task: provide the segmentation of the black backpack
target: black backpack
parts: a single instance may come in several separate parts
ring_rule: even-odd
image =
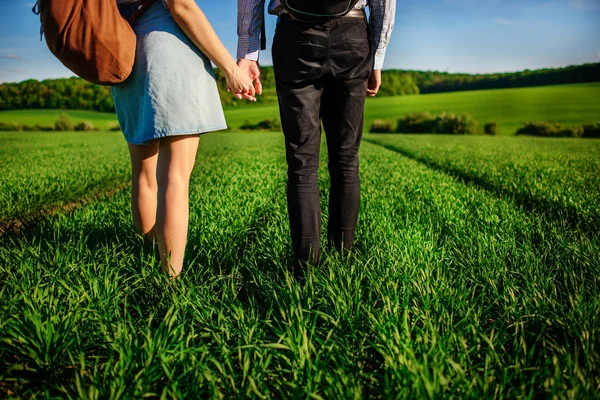
[[[344,16],[353,9],[358,2],[358,0],[282,0],[283,7],[295,18],[302,21],[319,22],[333,19]]]

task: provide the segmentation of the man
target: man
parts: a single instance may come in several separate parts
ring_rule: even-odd
[[[293,248],[297,263],[297,272],[308,264],[317,264],[320,256],[321,221],[319,191],[317,181],[321,136],[321,119],[326,133],[331,181],[329,209],[328,236],[330,245],[345,253],[350,250],[354,239],[359,211],[360,187],[358,151],[362,137],[365,97],[377,95],[381,82],[381,72],[388,43],[394,25],[396,0],[359,0],[348,14],[331,19],[293,18],[291,6],[284,7],[282,0],[270,0],[268,13],[280,16],[273,44],[273,62],[282,126],[285,138],[288,169],[288,209]],[[263,24],[265,0],[238,0],[238,65],[249,74],[259,95],[262,91],[258,61]],[[365,8],[370,8],[370,22],[366,21]]]

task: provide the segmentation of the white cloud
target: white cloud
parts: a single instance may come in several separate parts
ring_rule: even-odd
[[[7,68],[9,69],[4,69],[0,70],[0,73],[1,71],[3,75],[19,73],[23,73],[28,72],[24,69],[20,68]]]
[[[515,21],[511,20],[504,19],[500,18],[498,18],[495,20],[497,24],[506,25],[516,26],[518,25]]]
[[[4,55],[0,55],[0,59],[4,59],[16,61],[21,63],[25,62],[24,58],[18,55],[14,54],[8,54]]]

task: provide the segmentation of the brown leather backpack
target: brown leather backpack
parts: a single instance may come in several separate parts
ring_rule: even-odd
[[[113,86],[125,81],[132,71],[135,58],[136,44],[136,37],[131,25],[134,19],[140,16],[141,12],[154,2],[154,0],[141,0],[138,9],[130,21],[125,20],[120,14],[115,0],[39,0],[33,10],[40,15],[42,30],[50,51],[68,68],[83,79],[99,85]]]

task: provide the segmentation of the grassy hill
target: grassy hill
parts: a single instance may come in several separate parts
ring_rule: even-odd
[[[565,85],[530,88],[504,89],[397,97],[375,99],[368,102],[366,118],[368,126],[376,118],[398,118],[408,113],[420,111],[428,111],[435,114],[445,111],[450,112],[465,112],[470,114],[481,124],[493,121],[499,123],[499,134],[511,135],[526,122],[541,120],[545,121],[577,124],[597,122],[600,118],[600,83]]]
[[[470,113],[482,127],[484,123],[493,121],[499,123],[499,134],[511,135],[526,122],[540,120],[555,122],[579,124],[597,122],[600,118],[600,83],[549,86],[532,88],[504,89],[432,94],[413,96],[402,96],[367,99],[365,125],[369,127],[374,119],[397,119],[411,112],[429,111],[435,114],[443,112]],[[265,118],[275,118],[279,116],[277,105],[252,108],[226,110],[229,125],[237,129],[246,119],[255,122]]]
[[[465,112],[471,114],[481,125],[493,121],[499,123],[499,134],[511,135],[526,122],[540,120],[555,122],[579,124],[597,122],[600,118],[600,83],[560,85],[530,88],[504,89],[431,94],[416,96],[403,96],[374,98],[367,101],[365,127],[369,127],[374,119],[390,119],[395,120],[411,112],[428,111],[436,114],[444,111],[459,113]],[[0,122],[14,122],[33,125],[52,125],[60,113],[67,113],[74,122],[89,121],[101,129],[108,129],[110,125],[116,122],[115,114],[79,111],[45,110],[0,111]],[[228,123],[232,129],[237,129],[246,120],[256,122],[268,118],[278,118],[279,114],[277,104],[245,108],[229,108],[225,110]]]

